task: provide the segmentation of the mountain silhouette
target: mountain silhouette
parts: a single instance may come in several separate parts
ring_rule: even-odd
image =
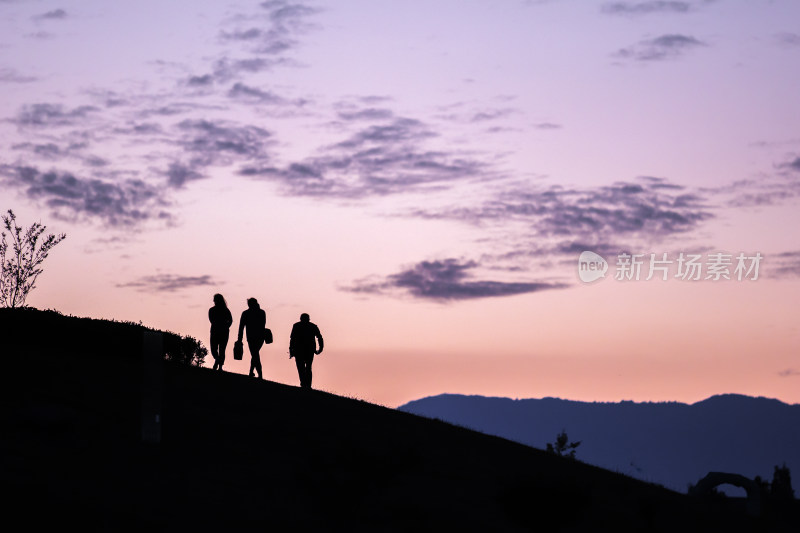
[[[3,385],[0,390],[0,477],[3,481],[5,524],[18,524],[27,530],[64,529],[128,531],[265,531],[683,531],[795,531],[799,522],[779,514],[748,515],[743,502],[735,500],[708,502],[577,461],[563,458],[508,440],[355,399],[204,368],[173,357],[159,361],[161,379],[148,379],[152,366],[142,355],[157,332],[136,324],[65,317],[54,312],[0,309],[3,345]],[[146,439],[142,430],[151,408],[157,410],[161,424],[159,439]],[[146,399],[159,390],[158,402]]]
[[[542,449],[564,429],[571,440],[582,441],[576,455],[580,460],[683,492],[710,471],[733,472],[752,478],[758,475],[770,480],[775,466],[785,463],[794,472],[800,473],[800,405],[789,405],[773,399],[730,394],[715,396],[690,405],[676,402],[651,403],[647,402],[593,403],[564,400],[555,398],[519,399],[444,394],[410,402],[397,408],[402,411],[439,419]]]

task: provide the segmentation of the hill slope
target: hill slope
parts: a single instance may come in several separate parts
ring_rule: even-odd
[[[407,412],[440,419],[543,449],[563,428],[573,440],[582,440],[577,456],[584,461],[685,492],[689,483],[695,483],[709,471],[736,472],[751,478],[757,475],[771,480],[774,466],[786,463],[793,472],[800,472],[800,405],[788,405],[776,400],[735,395],[716,396],[691,405],[680,403],[587,403],[550,398],[517,400],[446,394],[414,401],[398,408]]]
[[[137,353],[137,326],[105,323],[105,327],[129,338],[129,346],[116,353],[79,334],[85,325],[103,326],[99,321],[80,323],[71,317],[54,318],[31,311],[22,314],[0,308],[5,379],[0,391],[2,480],[13,495],[4,501],[6,520],[22,519],[29,529],[76,526],[86,529],[275,530],[296,529],[369,531],[405,531],[415,529],[614,531],[685,531],[713,529],[746,530],[755,525],[776,526],[776,518],[748,519],[737,504],[718,502],[710,506],[662,488],[502,439],[348,398],[175,363],[163,363],[163,431],[160,445],[141,442],[143,364]],[[48,331],[31,334],[42,321],[48,319]]]

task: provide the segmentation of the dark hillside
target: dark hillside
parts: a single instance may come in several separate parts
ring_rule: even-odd
[[[2,473],[6,522],[21,521],[25,529],[137,530],[281,530],[294,529],[369,531],[446,530],[491,531],[620,531],[781,530],[773,519],[748,519],[737,502],[705,505],[666,489],[492,436],[356,400],[173,362],[164,362],[163,431],[160,445],[141,442],[142,387],[141,326],[72,318],[46,312],[0,309],[4,370],[0,396]]]

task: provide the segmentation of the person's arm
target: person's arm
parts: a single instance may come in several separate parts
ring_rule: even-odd
[[[238,342],[242,342],[246,319],[246,311],[241,314],[238,332]]]
[[[232,316],[229,310],[226,309],[226,329],[228,329],[231,327],[233,320],[232,321]]]
[[[322,353],[324,347],[324,343],[323,338],[320,331],[318,327],[316,327],[316,330],[315,335],[318,341],[318,346],[319,344],[318,350],[314,353],[318,354]]]
[[[213,309],[214,308],[210,308],[208,312],[208,317],[211,324],[213,325],[212,313]]]

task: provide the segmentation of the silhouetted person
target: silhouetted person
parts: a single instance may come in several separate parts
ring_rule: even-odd
[[[213,370],[218,370],[222,371],[225,358],[225,352],[229,337],[229,329],[232,324],[232,316],[228,308],[224,297],[220,294],[213,295],[214,306],[210,308],[208,314],[211,325],[210,337],[211,353],[215,360]]]
[[[254,370],[257,371],[259,379],[263,379],[262,370],[259,351],[264,341],[264,337],[266,322],[266,316],[265,311],[261,309],[255,297],[247,299],[248,307],[242,314],[240,320],[238,334],[238,341],[242,342],[243,332],[246,327],[248,347],[251,355],[251,363],[249,375],[254,377]]]
[[[294,324],[292,330],[290,340],[290,358],[294,357],[300,379],[301,387],[306,388],[311,388],[312,376],[312,372],[311,368],[315,354],[320,354],[323,350],[323,339],[317,325],[310,322],[310,317],[306,312],[300,315],[300,321]]]

